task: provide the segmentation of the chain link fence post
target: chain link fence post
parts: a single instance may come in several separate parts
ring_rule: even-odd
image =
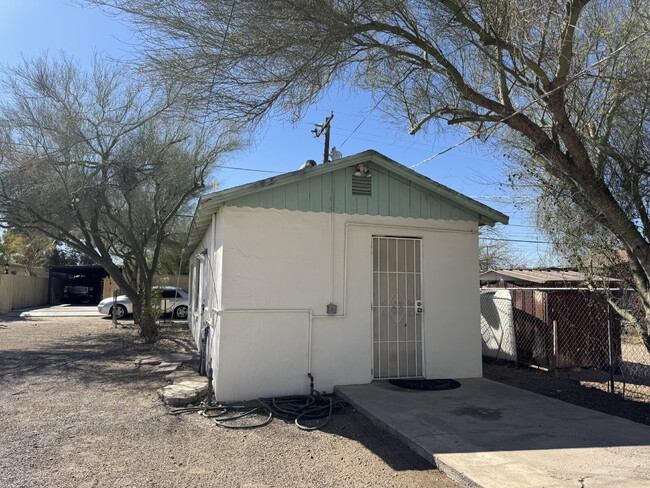
[[[558,349],[557,326],[557,321],[553,319],[553,367],[554,375],[557,379],[558,375]]]
[[[608,315],[607,316],[608,347],[608,355],[609,377],[609,389],[611,394],[614,395],[615,393],[614,367],[613,354],[613,344],[612,323],[613,319],[611,306],[608,303],[607,308]]]

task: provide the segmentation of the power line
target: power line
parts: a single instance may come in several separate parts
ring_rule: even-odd
[[[530,102],[514,112],[498,121],[483,129],[479,129],[472,135],[460,142],[455,144],[412,166],[409,168],[414,168],[434,159],[439,156],[446,153],[459,146],[464,144],[481,135],[495,129],[498,125],[503,123],[521,113],[529,107],[559,90],[565,87],[596,66],[606,61],[639,39],[647,34],[647,31],[635,37],[625,44],[621,46],[605,57],[593,63],[568,79],[562,84],[537,97]]]
[[[540,197],[536,195],[530,195],[516,196],[512,195],[514,196],[469,196],[469,198],[478,199],[490,199],[499,200],[520,199],[537,199]]]
[[[389,90],[386,90],[382,97],[378,101],[355,128],[339,147],[339,150],[361,126],[367,119],[371,114],[381,103],[389,94]],[[412,72],[410,68],[399,81],[398,81],[392,86],[392,90],[393,89],[397,88],[400,84],[404,82]]]
[[[516,242],[524,243],[541,244],[549,244],[549,245],[553,244],[552,242],[544,241],[537,241],[529,240],[517,239],[495,238],[484,236],[479,235],[479,238],[484,239],[492,240],[495,241]]]
[[[343,146],[354,134],[368,118],[372,113],[379,105],[385,98],[388,94],[387,90],[382,97],[379,100],[365,116],[341,144],[340,143],[339,149],[343,147]],[[397,84],[394,86],[397,87]]]
[[[227,166],[220,166],[219,169],[226,169],[243,171],[254,172],[266,173],[275,174],[284,174],[284,172],[276,171],[264,170],[248,168],[237,167]]]
[[[206,98],[206,103],[202,125],[203,129],[205,127],[205,123],[208,115],[208,110],[215,83],[225,44],[232,23],[236,0],[233,0],[229,15],[227,21],[222,41],[218,53],[210,86],[208,95]]]

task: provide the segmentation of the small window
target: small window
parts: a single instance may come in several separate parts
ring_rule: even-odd
[[[368,197],[372,196],[372,178],[370,173],[364,173],[359,176],[355,174],[352,175],[352,196],[364,196]]]

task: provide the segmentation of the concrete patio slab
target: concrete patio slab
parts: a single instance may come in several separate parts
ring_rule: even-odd
[[[16,310],[12,312],[15,314],[19,314],[19,316],[24,318],[39,317],[64,317],[87,316],[95,316],[99,317],[103,315],[98,312],[96,305],[74,305],[64,304],[62,305],[37,307],[23,310]]]
[[[395,435],[453,479],[467,487],[494,488],[608,488],[621,487],[650,488],[650,427],[480,378],[461,380],[461,389],[442,391],[418,391],[402,389],[385,382],[362,385],[339,386],[334,389],[337,394],[367,416],[377,425]]]

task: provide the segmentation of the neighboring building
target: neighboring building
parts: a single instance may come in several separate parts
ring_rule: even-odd
[[[609,314],[607,306],[586,287],[587,278],[581,273],[570,269],[549,268],[545,269],[509,269],[491,270],[480,274],[481,292],[481,327],[483,339],[483,355],[490,357],[515,361],[528,365],[563,368],[572,367],[598,368],[609,362],[611,335],[611,353],[613,362],[621,362],[621,322],[617,315]],[[603,286],[617,286],[619,280],[599,277],[595,279]]]
[[[201,197],[192,224],[186,257],[191,256],[190,291],[191,312],[190,327],[199,348],[205,343],[206,370],[213,369],[216,400],[227,401],[310,392],[309,374],[313,375],[315,389],[331,391],[334,385],[368,383],[375,379],[402,377],[431,378],[481,377],[481,340],[479,332],[478,259],[478,226],[508,222],[505,215],[433,181],[371,150],[359,154]]]
[[[584,274],[575,270],[563,268],[541,268],[539,269],[508,269],[490,270],[480,274],[480,282],[482,286],[498,287],[531,286],[558,287],[586,287],[587,278]],[[620,280],[609,278],[595,277],[594,280],[598,282],[614,283],[618,283]]]
[[[19,264],[12,264],[6,263],[4,269],[5,267],[5,274],[15,275],[20,276],[31,276],[27,266]]]

